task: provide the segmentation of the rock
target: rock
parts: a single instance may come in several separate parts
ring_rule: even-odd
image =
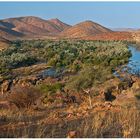
[[[36,76],[27,76],[29,77],[24,77],[19,79],[18,81],[15,81],[13,82],[23,86],[27,86],[36,85],[36,83],[38,79]]]
[[[17,78],[13,80],[13,85],[16,85],[17,84],[19,79]]]
[[[5,80],[1,86],[1,91],[2,95],[9,90],[10,90],[10,87],[12,83],[12,80],[6,80],[6,82]]]
[[[77,132],[75,131],[71,131],[69,132],[68,133],[67,138],[76,138],[77,136]]]

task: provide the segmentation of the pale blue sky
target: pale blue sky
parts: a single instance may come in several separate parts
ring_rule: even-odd
[[[107,27],[115,28],[119,27],[120,28],[126,27],[127,28],[140,28],[140,2],[0,2],[0,19],[9,18],[9,17],[30,16],[37,16],[46,19],[57,18],[67,23],[72,25],[85,20],[91,20],[99,23]]]

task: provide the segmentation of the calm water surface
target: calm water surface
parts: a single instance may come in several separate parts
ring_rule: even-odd
[[[140,72],[140,49],[137,48],[131,45],[129,45],[129,50],[131,51],[132,55],[129,60],[129,63],[127,65],[129,69],[129,72],[133,74],[138,73]]]

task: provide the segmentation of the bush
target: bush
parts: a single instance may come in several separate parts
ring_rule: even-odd
[[[7,100],[12,103],[16,105],[19,109],[24,108],[30,108],[31,106],[36,104],[37,101],[37,99],[38,101],[41,96],[41,92],[38,90],[32,87],[16,87],[12,89],[12,93],[9,95]]]
[[[54,84],[42,84],[38,86],[40,87],[38,87],[40,91],[46,94],[49,93],[56,93],[57,91],[62,89],[63,85],[60,83],[56,83]]]
[[[110,78],[111,78],[111,71],[108,69],[103,69],[105,68],[98,66],[99,67],[95,67],[91,65],[92,66],[85,66],[78,74],[78,75],[72,77],[66,85],[66,89],[67,88],[71,90],[79,90],[77,91],[84,89],[89,88],[93,86],[97,86],[95,85],[102,83],[106,80]]]

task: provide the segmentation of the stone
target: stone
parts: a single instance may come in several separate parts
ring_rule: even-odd
[[[18,79],[20,80],[15,80],[14,83],[24,86],[27,86],[36,85],[36,83],[38,79],[36,76],[27,76],[29,77],[25,77]]]
[[[67,138],[76,138],[77,136],[77,132],[75,131],[71,131],[69,132],[68,133]]]
[[[10,85],[11,87],[12,81],[10,80],[6,80],[6,82],[5,80],[1,86],[1,91],[2,95],[9,90],[10,90]]]

